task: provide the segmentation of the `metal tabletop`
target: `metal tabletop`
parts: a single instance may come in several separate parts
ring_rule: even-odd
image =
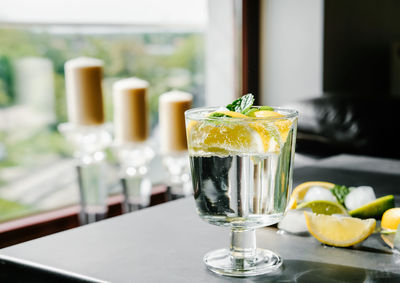
[[[186,198],[99,222],[38,239],[0,250],[0,282],[79,282],[307,282],[384,282],[400,282],[400,256],[393,254],[380,239],[378,234],[371,236],[359,246],[351,248],[335,248],[322,245],[312,237],[298,236],[278,233],[275,227],[257,229],[257,246],[278,252],[284,259],[283,267],[274,274],[249,279],[221,277],[208,271],[202,261],[204,254],[210,250],[229,246],[229,230],[208,224],[200,220],[196,213],[194,199]],[[365,174],[357,171],[353,172],[312,167],[306,167],[296,171],[295,184],[309,180],[326,180],[351,185],[355,182],[366,184],[378,182],[380,193],[390,192],[400,187],[400,177],[396,175]]]

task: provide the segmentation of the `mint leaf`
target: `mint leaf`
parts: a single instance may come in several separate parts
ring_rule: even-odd
[[[346,196],[350,191],[348,187],[341,185],[335,185],[333,189],[331,189],[331,191],[338,201],[338,202],[344,206],[344,201]]]
[[[251,114],[257,111],[259,111],[259,109],[257,108],[252,108],[248,109],[246,112],[242,113],[248,116],[251,116]]]
[[[254,102],[254,96],[251,94],[247,94],[234,101],[230,104],[226,106],[227,109],[234,112],[243,113],[250,109]]]
[[[258,107],[258,110],[263,110],[274,111],[274,109],[272,107],[268,106],[262,106]]]
[[[272,107],[268,106],[260,106],[256,107],[252,107],[248,109],[244,112],[242,113],[248,116],[252,117],[252,114],[255,112],[263,110],[273,111],[274,109]]]
[[[220,117],[232,117],[230,116],[222,113],[216,112],[215,112],[211,114],[210,113],[209,118]]]

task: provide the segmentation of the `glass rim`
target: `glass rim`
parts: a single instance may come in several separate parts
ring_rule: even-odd
[[[219,110],[223,111],[222,109],[223,107],[212,106],[210,107],[199,107],[190,109],[185,111],[185,119],[200,121],[205,120],[218,120],[243,121],[272,121],[297,118],[298,116],[298,111],[290,108],[279,107],[269,106],[284,116],[279,117],[212,117],[204,116],[203,114],[208,112],[210,113]],[[262,107],[260,106],[251,106],[254,107]]]

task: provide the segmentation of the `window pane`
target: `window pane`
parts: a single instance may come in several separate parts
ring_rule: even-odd
[[[24,25],[2,24],[0,28],[0,222],[18,216],[77,202],[78,199],[74,167],[71,158],[71,151],[63,138],[56,129],[58,124],[66,121],[64,66],[66,60],[80,56],[89,56],[104,60],[104,74],[103,87],[107,120],[112,121],[111,85],[118,79],[134,76],[147,80],[151,84],[149,88],[152,129],[157,124],[158,95],[174,88],[194,93],[194,105],[204,104],[204,30],[198,26],[192,29],[186,26],[157,26],[140,27],[133,25],[38,25]],[[116,176],[110,175],[110,187],[115,187],[118,181]]]

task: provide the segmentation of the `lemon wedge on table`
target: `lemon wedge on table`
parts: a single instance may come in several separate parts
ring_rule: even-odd
[[[305,217],[308,230],[317,240],[325,244],[338,247],[349,247],[361,242],[373,233],[376,225],[376,219],[368,219],[362,220],[357,218],[341,216],[319,215],[307,212],[304,212]]]
[[[299,185],[295,188],[291,194],[288,206],[290,210],[291,209],[295,209],[297,207],[298,203],[302,202],[307,192],[310,188],[315,186],[325,188],[329,190],[333,188],[335,184],[329,182],[317,181],[309,181],[311,182],[306,182]]]
[[[396,207],[398,208],[392,208],[385,211],[382,217],[381,226],[383,229],[392,230],[396,230],[398,227],[400,223],[400,207]]]

